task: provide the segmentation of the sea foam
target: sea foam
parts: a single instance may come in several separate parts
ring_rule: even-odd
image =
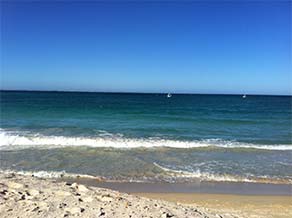
[[[232,175],[228,174],[216,174],[207,172],[203,172],[198,169],[198,170],[192,172],[181,170],[176,170],[164,167],[156,163],[153,163],[155,166],[168,173],[168,175],[172,176],[174,178],[185,178],[189,180],[192,179],[198,179],[202,181],[206,181],[227,182],[235,182],[256,183],[260,183],[281,184],[292,184],[292,180],[290,179],[273,178],[269,176],[262,176],[258,177],[251,175],[245,177],[245,176]]]
[[[37,148],[48,148],[72,146],[79,146],[102,147],[125,148],[133,148],[144,147],[148,148],[157,147],[186,148],[214,147],[225,148],[248,148],[272,150],[292,150],[292,145],[263,145],[259,144],[245,143],[234,141],[229,141],[218,139],[211,139],[187,141],[180,140],[176,140],[157,138],[127,138],[120,135],[112,135],[109,137],[102,136],[90,137],[80,137],[58,136],[49,136],[38,134],[34,134],[16,131],[7,131],[0,128],[0,149],[11,149],[28,148],[32,147]]]

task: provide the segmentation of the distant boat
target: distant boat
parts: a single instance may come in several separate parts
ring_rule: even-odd
[[[171,95],[173,94],[169,93],[167,94],[167,98],[169,98],[173,96]]]
[[[243,95],[242,98],[246,98],[246,95]]]

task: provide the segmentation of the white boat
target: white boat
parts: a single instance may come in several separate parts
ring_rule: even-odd
[[[169,98],[173,96],[171,95],[173,94],[169,93],[167,94],[167,98]]]
[[[243,95],[242,98],[246,98],[246,95]]]

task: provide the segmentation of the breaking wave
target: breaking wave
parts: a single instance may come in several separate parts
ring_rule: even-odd
[[[81,137],[59,136],[49,136],[38,134],[34,134],[17,131],[6,131],[0,128],[0,149],[18,149],[34,147],[35,148],[48,148],[72,146],[106,147],[121,148],[133,148],[144,147],[148,148],[157,147],[186,148],[214,147],[229,148],[248,148],[272,150],[292,150],[292,145],[283,145],[279,144],[275,145],[266,145],[247,143],[217,139],[211,139],[187,141],[156,138],[127,138],[120,135],[99,135],[95,137]]]
[[[257,177],[253,176],[246,177],[242,176],[231,175],[225,174],[215,174],[206,172],[202,172],[199,170],[194,171],[196,172],[190,172],[182,170],[175,170],[164,167],[156,163],[154,163],[154,165],[164,171],[169,175],[176,178],[184,178],[188,180],[197,179],[204,181],[226,182],[236,182],[255,183],[259,183],[280,184],[292,184],[292,179],[273,178],[266,176]]]

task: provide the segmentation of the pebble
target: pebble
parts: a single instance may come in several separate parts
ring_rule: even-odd
[[[63,197],[69,196],[72,194],[70,192],[58,190],[58,191],[55,192],[56,195]]]
[[[79,207],[73,207],[75,208],[70,208],[66,209],[66,212],[68,212],[73,215],[77,214],[82,211],[81,210]]]
[[[99,217],[104,216],[105,216],[105,213],[102,207],[100,210],[100,212]]]
[[[169,213],[163,213],[161,216],[161,218],[170,218],[175,216]]]
[[[48,207],[48,204],[45,202],[40,202],[37,204],[41,207]]]
[[[63,208],[67,206],[67,204],[65,203],[60,203],[59,206],[59,208]]]
[[[70,186],[73,184],[70,182],[65,182],[65,185]]]
[[[83,185],[78,185],[77,189],[81,192],[86,192],[90,190]]]
[[[34,212],[38,210],[40,208],[38,206],[36,207],[32,210]]]
[[[77,188],[78,184],[76,183],[72,183],[71,186],[73,188]]]
[[[93,198],[89,196],[89,197],[82,198],[83,202],[85,202],[89,203],[93,201]]]
[[[5,189],[1,191],[0,190],[0,194],[4,195],[9,191]]]
[[[14,182],[8,182],[7,185],[9,188],[14,189],[20,189],[24,187],[23,184],[18,183]]]
[[[11,178],[15,177],[15,174],[13,173],[9,174],[8,174],[4,177],[7,178]]]
[[[109,202],[113,201],[113,198],[108,195],[106,195],[98,196],[100,195],[96,196],[97,199],[103,202]]]
[[[100,199],[104,202],[110,202],[114,199],[113,198],[108,196],[104,196]]]
[[[39,195],[41,193],[37,190],[33,189],[29,190],[27,192],[28,195],[35,196]]]

